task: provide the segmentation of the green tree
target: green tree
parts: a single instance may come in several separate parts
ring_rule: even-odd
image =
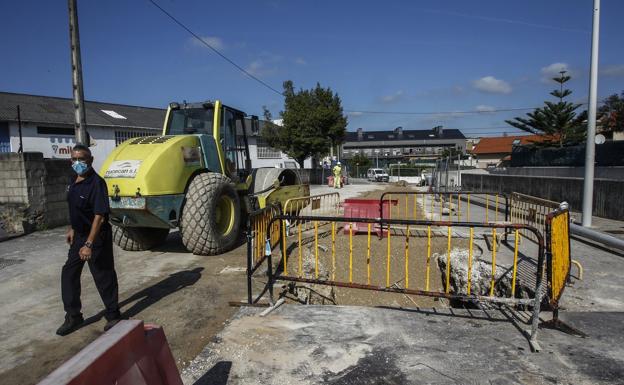
[[[366,172],[366,170],[372,166],[372,160],[367,157],[363,155],[358,153],[356,154],[347,161],[349,168],[349,172],[358,177],[360,173]]]
[[[603,133],[613,136],[613,132],[619,132],[624,131],[624,90],[620,95],[614,94],[606,98],[603,105],[598,110],[598,117]]]
[[[462,152],[454,147],[449,147],[451,148],[446,148],[441,152],[440,157],[444,158],[448,157],[452,157],[456,158],[458,154],[459,155],[462,155]]]
[[[297,161],[302,168],[305,159],[311,156],[319,156],[327,154],[331,147],[343,143],[346,131],[347,119],[343,114],[340,97],[329,88],[323,88],[317,83],[316,87],[308,90],[301,89],[295,92],[293,82],[289,80],[283,83],[285,100],[284,105],[284,111],[279,112],[283,122],[281,126],[271,123],[272,115],[267,108],[263,107],[266,122],[261,134],[270,146],[279,149]]]
[[[544,107],[538,108],[527,114],[527,118],[517,117],[512,120],[505,120],[505,122],[524,131],[534,134],[541,135],[545,137],[543,142],[535,142],[534,145],[545,145],[547,146],[556,145],[560,147],[582,143],[586,136],[587,121],[587,111],[579,113],[575,112],[582,105],[569,102],[563,100],[573,92],[568,89],[564,89],[564,84],[572,78],[566,74],[566,71],[561,71],[560,76],[552,79],[559,84],[561,88],[553,90],[550,94],[560,100],[555,103],[548,101],[544,102]]]

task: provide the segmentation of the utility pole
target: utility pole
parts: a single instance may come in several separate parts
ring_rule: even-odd
[[[23,144],[22,131],[22,127],[21,114],[20,105],[17,105],[17,116],[18,124],[19,140],[19,144],[18,153],[22,153],[23,151]]]
[[[457,177],[456,183],[459,188],[461,189],[461,154],[458,154],[458,156]]]
[[[593,194],[594,173],[595,151],[596,110],[597,98],[597,83],[599,40],[600,0],[594,0],[593,9],[592,41],[591,48],[590,80],[589,93],[588,122],[585,163],[584,184],[582,210],[582,226],[586,227],[590,227],[592,222]]]
[[[72,76],[72,86],[74,110],[75,120],[74,119],[75,135],[75,139],[77,144],[89,145],[86,124],[86,117],[84,103],[84,97],[81,58],[77,8],[76,0],[68,0],[69,14],[70,46],[71,54]]]

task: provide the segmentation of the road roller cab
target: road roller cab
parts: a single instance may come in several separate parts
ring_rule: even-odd
[[[248,128],[244,113],[217,101],[198,103],[171,103],[167,111],[162,135],[133,138],[121,144],[108,157],[100,170],[108,185],[115,242],[126,250],[147,250],[165,241],[170,229],[179,227],[185,247],[196,254],[205,255],[221,254],[237,245],[245,214],[273,202],[282,202],[289,198],[309,195],[309,186],[302,184],[297,170],[268,168],[252,169],[247,136]],[[251,125],[258,125],[257,117],[251,117]]]

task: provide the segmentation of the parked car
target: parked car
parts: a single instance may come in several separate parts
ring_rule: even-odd
[[[383,169],[377,168],[371,168],[367,170],[367,178],[369,181],[384,182],[388,182],[389,180],[389,176]]]

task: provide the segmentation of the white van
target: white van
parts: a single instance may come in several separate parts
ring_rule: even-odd
[[[367,178],[369,181],[384,182],[388,182],[389,180],[389,176],[383,169],[377,168],[371,168],[367,170]]]

